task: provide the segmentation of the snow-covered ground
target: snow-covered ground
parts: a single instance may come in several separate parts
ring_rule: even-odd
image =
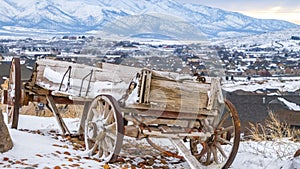
[[[41,117],[21,115],[19,122],[19,130],[9,129],[14,145],[13,149],[5,153],[0,154],[0,168],[24,168],[28,167],[37,168],[54,168],[58,166],[61,168],[105,168],[104,163],[94,159],[88,158],[81,147],[60,136],[59,129],[54,117]],[[282,140],[274,141],[257,142],[251,141],[241,141],[238,153],[232,166],[233,169],[300,169],[300,157],[293,158],[294,153],[300,148],[300,143],[291,142],[287,138]],[[167,168],[190,168],[186,162],[173,162],[177,159],[163,157],[143,141],[137,141],[126,137],[123,146],[122,155],[125,160],[115,164],[108,164],[112,168],[131,168],[130,163],[137,165],[148,157],[153,159],[151,165],[157,168]],[[71,131],[77,131],[79,123],[79,119],[64,119],[67,125]],[[160,139],[155,141],[164,146],[170,146],[168,142]],[[4,112],[4,117],[7,117]]]
[[[253,47],[253,46],[257,47],[266,48],[271,47],[279,49],[283,49],[291,51],[291,50],[295,51],[299,51],[299,41],[290,39],[293,36],[299,36],[300,34],[300,30],[297,28],[293,29],[291,29],[280,31],[269,32],[261,34],[246,36],[241,38],[241,37],[226,38],[222,39],[221,38],[217,39],[211,42],[213,46],[214,45],[224,45],[229,48],[232,49],[241,49],[241,46],[245,46],[245,49],[248,49]]]
[[[294,92],[298,90],[300,90],[300,79],[299,75],[294,77],[253,77],[249,80],[247,80],[247,77],[234,77],[234,80],[227,80],[227,82],[224,78],[222,81],[222,87],[225,91],[232,92],[237,90],[241,90],[245,91],[254,92],[258,90],[276,89],[280,92]],[[280,95],[280,93],[271,93],[268,95]]]

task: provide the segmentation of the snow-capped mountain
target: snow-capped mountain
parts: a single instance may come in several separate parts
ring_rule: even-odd
[[[90,32],[106,29],[104,28],[113,23],[124,23],[121,27],[127,30],[135,26],[131,22],[127,23],[121,22],[123,17],[146,15],[143,19],[136,17],[132,17],[138,20],[142,19],[142,24],[139,24],[139,30],[138,34],[148,33],[150,32],[160,34],[166,32],[178,33],[182,34],[183,29],[187,30],[185,25],[181,22],[172,23],[173,19],[184,21],[192,27],[186,34],[195,31],[194,28],[207,37],[221,37],[260,33],[294,28],[300,26],[286,21],[276,20],[269,20],[257,19],[240,14],[241,13],[232,12],[200,5],[180,3],[172,0],[76,0],[2,0],[0,3],[0,33],[3,35],[8,34],[45,33],[60,34],[58,33],[69,34]],[[147,32],[141,32],[146,30],[140,26],[149,24],[153,25],[148,27]],[[159,18],[160,15],[164,16],[163,19],[154,19],[153,17]],[[149,15],[154,16],[149,19]],[[133,21],[131,17],[130,21]],[[108,28],[112,28],[110,25]]]

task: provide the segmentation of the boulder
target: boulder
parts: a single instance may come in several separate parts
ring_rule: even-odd
[[[4,121],[2,111],[0,108],[0,134],[1,132],[0,137],[0,153],[6,152],[7,151],[11,149],[12,149],[13,145],[13,143],[7,127]]]

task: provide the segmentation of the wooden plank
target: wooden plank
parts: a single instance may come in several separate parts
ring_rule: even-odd
[[[218,100],[219,104],[225,104],[225,102],[222,90],[220,80],[217,84],[218,91],[217,95],[218,93]]]
[[[171,119],[159,118],[151,116],[134,116],[134,117],[131,115],[125,115],[124,118],[128,121],[133,121],[137,120],[143,123],[144,124],[148,125],[153,124],[162,124],[175,125],[183,127],[189,127],[189,124],[194,122],[196,120],[192,119],[188,120],[189,119],[183,120],[175,119]]]
[[[172,110],[182,112],[192,112],[197,113],[203,109],[207,108],[208,97],[207,92],[210,88],[210,84],[202,84],[187,82],[182,82],[182,83],[175,81],[171,81],[163,79],[157,79],[153,78],[151,82],[150,104],[151,103],[162,109]]]
[[[146,77],[147,75],[145,71],[144,70],[141,74],[141,78],[139,84],[140,82],[139,87],[139,103],[144,103],[144,97],[145,89],[146,81]]]
[[[207,110],[203,109],[202,112],[198,113],[192,112],[193,113],[184,112],[180,112],[164,110],[159,110],[152,107],[153,108],[147,107],[149,106],[141,105],[137,106],[132,105],[131,104],[132,108],[128,107],[122,109],[122,112],[126,112],[135,113],[139,115],[143,115],[150,116],[174,119],[205,119],[209,117],[216,116],[216,112],[212,113]]]
[[[184,145],[183,141],[180,137],[176,138],[177,137],[169,137],[169,140],[176,146],[179,151],[183,156],[184,158],[188,163],[191,168],[192,169],[201,169],[203,167],[199,161],[192,155],[190,149],[189,149]],[[162,128],[163,132],[172,132],[172,130],[168,127],[163,127],[162,125],[161,130]],[[204,138],[208,137],[204,135],[206,135],[207,134],[200,132],[196,132],[198,133],[202,136],[199,137]]]
[[[158,112],[154,114],[158,114],[164,112],[176,112],[180,115],[189,114],[191,117],[193,114],[193,117],[197,115],[209,115],[216,116],[215,111],[211,110],[204,109],[191,106],[187,107],[179,107],[181,106],[173,107],[163,107],[159,105],[155,105],[153,104],[149,105],[141,104],[131,104],[126,106],[123,110],[127,112],[131,111],[135,111],[142,114],[147,114],[147,111],[152,112]]]
[[[199,169],[203,168],[203,167],[197,159],[192,155],[190,151],[184,144],[181,139],[177,138],[169,138],[169,139],[177,148],[183,155],[184,158],[188,163],[191,168],[192,169]]]
[[[212,79],[211,87],[209,91],[209,98],[207,106],[207,109],[212,110],[215,104],[216,98],[217,100],[218,89],[218,85],[219,81],[215,79]]]
[[[141,68],[134,67],[122,65],[119,65],[107,63],[102,63],[102,69],[107,71],[110,72],[111,77],[115,77],[117,76],[121,77],[124,82],[126,83],[130,83],[133,77],[134,77],[138,74],[136,73],[140,73],[141,69]]]
[[[95,67],[79,64],[69,62],[65,62],[52,60],[38,60],[37,63],[37,81],[34,83],[37,85],[48,90],[55,91],[59,91],[62,80],[62,91],[71,96],[83,96],[87,98],[93,98],[100,94],[108,94],[112,95],[117,99],[125,93],[128,86],[131,81],[141,69],[128,67],[128,66],[117,65],[107,64],[102,64],[103,69]],[[69,88],[67,90],[68,75],[63,79],[63,75],[65,74],[69,67],[71,67],[70,82],[71,82]],[[84,77],[91,73],[92,69],[92,75],[83,80]]]
[[[174,129],[171,131],[163,131],[162,132],[161,127],[148,127],[144,129],[143,130],[143,135],[158,138],[172,138],[184,140],[182,139],[189,137],[189,138],[194,137],[200,137],[198,138],[204,141],[213,134],[206,132],[208,133],[198,132],[189,132],[191,133],[186,132],[183,128],[182,130],[178,129]],[[135,132],[136,131],[132,131],[130,132]],[[135,133],[131,133],[133,134]]]
[[[146,82],[145,89],[144,102],[145,104],[149,104],[150,102],[149,98],[150,98],[151,83],[152,73],[152,71],[147,71]]]

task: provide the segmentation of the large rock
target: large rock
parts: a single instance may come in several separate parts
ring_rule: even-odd
[[[1,153],[5,152],[9,150],[13,147],[13,143],[11,138],[7,127],[3,119],[3,116],[1,108],[0,111],[0,134],[1,132],[0,137],[0,151]]]

